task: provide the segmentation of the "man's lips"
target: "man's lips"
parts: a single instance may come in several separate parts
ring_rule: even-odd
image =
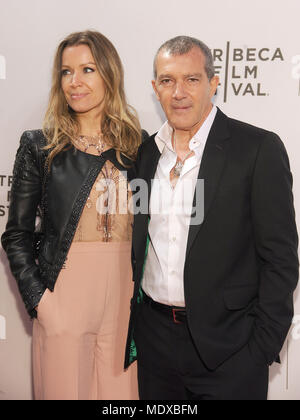
[[[172,108],[176,111],[185,111],[190,109],[192,107],[190,106],[173,106]]]

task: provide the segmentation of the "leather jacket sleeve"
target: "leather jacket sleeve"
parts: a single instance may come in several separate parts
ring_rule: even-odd
[[[26,308],[31,317],[35,317],[36,313],[35,308],[38,304],[46,288],[41,279],[39,268],[34,257],[34,237],[36,213],[41,200],[43,175],[38,143],[35,138],[34,131],[27,131],[22,134],[19,148],[16,156],[13,173],[13,179],[11,191],[11,198],[8,219],[6,229],[1,238],[2,245],[7,254],[10,265],[11,271],[16,280],[23,300]]]

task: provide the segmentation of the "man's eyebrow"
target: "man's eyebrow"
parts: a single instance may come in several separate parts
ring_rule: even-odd
[[[203,76],[203,74],[201,73],[189,73],[182,76],[185,78],[189,78],[193,77],[202,78]],[[158,76],[158,80],[161,80],[165,78],[170,78],[174,77],[170,74],[166,73],[167,74],[162,74]]]
[[[193,77],[202,78],[202,73],[190,73],[192,74],[188,74],[183,77],[187,78]]]
[[[188,79],[192,77],[198,77],[196,78],[200,79],[204,76],[203,75],[202,73],[187,73],[189,74],[185,74],[184,77],[186,79]]]
[[[159,74],[158,80],[160,80],[166,78],[170,78],[173,76],[169,74],[161,74],[160,76]]]

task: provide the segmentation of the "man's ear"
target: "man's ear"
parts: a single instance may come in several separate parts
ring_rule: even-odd
[[[215,94],[219,84],[219,77],[217,76],[215,76],[211,78],[210,83],[211,96],[212,98]]]
[[[151,81],[153,89],[158,100],[159,102],[160,100],[160,99],[157,89],[156,84],[156,80],[152,80],[152,83]]]

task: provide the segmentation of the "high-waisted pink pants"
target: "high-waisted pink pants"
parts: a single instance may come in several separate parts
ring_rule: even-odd
[[[60,273],[53,293],[47,289],[38,306],[38,317],[34,320],[33,335],[33,370],[35,399],[96,399],[101,400],[120,399],[127,400],[138,399],[136,363],[124,372],[123,365],[131,296],[133,287],[130,258],[131,248],[129,243],[74,242],[71,246],[65,266]]]

